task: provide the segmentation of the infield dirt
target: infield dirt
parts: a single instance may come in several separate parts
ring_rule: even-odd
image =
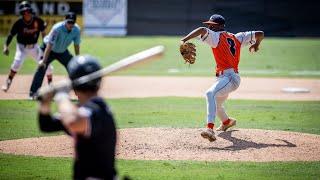
[[[152,97],[176,96],[181,97],[203,97],[207,89],[215,82],[215,78],[201,77],[152,77],[148,76],[144,77],[138,76],[110,76],[103,79],[103,85],[100,91],[101,95],[107,98],[122,98],[131,97],[135,98]],[[250,78],[242,77],[239,89],[230,94],[230,99],[244,99],[267,100],[320,100],[320,80],[316,79],[303,79],[281,78]],[[27,75],[18,75],[14,80],[11,87],[7,93],[0,91],[0,99],[27,99],[29,94],[29,90],[33,76]],[[286,93],[282,92],[282,89],[287,87],[291,87],[306,88],[310,90],[310,93]],[[62,76],[54,76],[54,82],[66,78]],[[6,76],[1,75],[0,78],[0,83],[5,83]]]

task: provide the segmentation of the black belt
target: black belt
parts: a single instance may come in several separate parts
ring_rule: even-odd
[[[23,44],[24,48],[34,48],[35,46],[35,44]]]
[[[218,77],[224,74],[224,70],[222,71],[217,71],[216,73],[216,77]],[[234,69],[233,70],[234,72],[238,74],[238,71]]]

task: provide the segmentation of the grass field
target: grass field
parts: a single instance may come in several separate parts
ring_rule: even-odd
[[[263,163],[241,162],[207,162],[185,161],[155,161],[119,160],[116,162],[120,177],[128,176],[134,179],[191,179],[189,180],[200,179],[286,179],[290,180],[295,179],[318,179],[320,175],[320,162],[281,162]],[[72,166],[71,165],[72,158],[49,158],[21,156],[17,156],[0,154],[0,174],[2,179],[70,179]]]
[[[162,161],[118,160],[117,163],[118,170],[121,176],[128,175],[135,179],[250,179],[315,179],[320,177],[320,162],[280,162],[260,163],[238,162],[207,162],[185,161]],[[165,98],[123,99],[113,99],[108,101],[114,112],[119,128],[142,127],[203,127],[205,114],[204,110],[205,104],[204,99],[200,98],[178,98],[169,97]],[[317,117],[320,117],[320,102],[304,102],[262,101],[240,100],[230,100],[226,106],[231,115],[239,119],[238,127],[243,128],[251,128],[285,130],[320,134],[320,122]],[[37,179],[65,179],[71,176],[72,158],[46,158],[0,154],[0,176],[4,179]],[[38,130],[36,119],[36,103],[32,101],[10,100],[1,100],[0,103],[0,140],[49,135],[40,133]]]
[[[83,37],[81,47],[81,54],[91,54],[100,58],[101,63],[105,66],[127,56],[153,46],[161,44],[167,48],[163,59],[146,65],[118,73],[121,75],[165,75],[174,76],[178,75],[199,76],[212,76],[214,71],[215,66],[212,54],[210,48],[196,40],[194,41],[197,46],[198,61],[193,65],[190,68],[183,63],[178,51],[179,41],[180,37],[163,37],[159,36],[151,37],[135,37],[117,38],[104,38],[100,37],[96,38]],[[248,48],[244,48],[241,55],[240,72],[243,76],[259,76],[274,77],[278,76],[295,77],[320,77],[320,53],[318,49],[320,48],[320,39],[308,39],[298,38],[294,39],[278,38],[266,38],[261,45],[261,51],[256,54],[249,54]],[[15,41],[10,46],[10,56],[6,57],[1,52],[0,59],[0,74],[7,74],[14,55],[15,49]],[[28,74],[33,73],[36,65],[30,58],[25,63],[21,70],[21,73]],[[53,64],[55,68],[55,73],[64,74],[65,72],[64,68],[56,62]],[[6,37],[0,37],[0,44],[4,43]],[[179,72],[173,73],[168,72],[170,69]],[[74,52],[71,45],[70,51]]]

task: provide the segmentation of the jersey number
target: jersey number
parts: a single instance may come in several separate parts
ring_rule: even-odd
[[[236,52],[235,46],[235,43],[233,39],[229,38],[227,38],[227,41],[229,45],[230,51],[231,52],[234,57]]]

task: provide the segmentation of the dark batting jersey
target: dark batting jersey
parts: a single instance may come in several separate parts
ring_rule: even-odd
[[[115,157],[116,135],[116,130],[114,121],[113,116],[108,107],[105,103],[103,99],[99,97],[94,97],[86,103],[79,108],[79,112],[81,116],[86,116],[89,120],[89,125],[85,135],[76,135],[75,140],[75,147],[76,155],[74,165],[74,179],[84,179],[87,177],[93,177],[107,179],[112,179],[116,175],[116,171],[114,167]],[[55,119],[48,115],[43,115],[39,114],[39,121],[41,130],[47,132],[61,130],[67,131],[59,120]]]
[[[22,17],[17,20],[12,27],[10,33],[11,36],[13,36],[17,35],[17,41],[18,43],[26,45],[27,44],[33,44],[37,43],[38,38],[41,31],[44,31],[45,27],[45,25],[44,21],[40,18],[36,16],[33,16],[32,20],[29,22],[25,22]]]
[[[74,168],[74,173],[75,179],[79,178],[88,177],[101,177],[107,179],[113,179],[116,173],[114,167],[114,162],[116,139],[116,130],[114,121],[111,113],[108,107],[105,103],[101,97],[96,97],[91,99],[79,109],[80,115],[87,116],[90,121],[89,126],[87,132],[85,136],[76,136],[76,158]]]

